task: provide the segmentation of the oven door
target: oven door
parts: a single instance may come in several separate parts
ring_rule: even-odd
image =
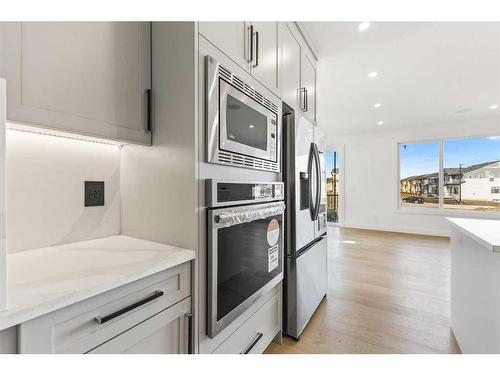
[[[207,300],[207,334],[210,338],[214,337],[252,305],[261,295],[274,287],[283,277],[283,221],[285,205],[282,201],[263,204],[213,209],[208,210],[208,277]]]
[[[277,115],[253,99],[225,81],[224,79],[219,78],[220,121],[219,126],[219,148],[224,151],[248,156],[272,162],[278,162],[278,151],[277,142],[278,138],[277,129]]]

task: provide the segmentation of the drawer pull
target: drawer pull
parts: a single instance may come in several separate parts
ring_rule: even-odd
[[[99,324],[103,324],[117,317],[137,308],[160,297],[164,295],[164,291],[155,291],[152,295],[141,300],[128,306],[110,314],[103,317],[98,316],[93,319]]]
[[[258,342],[263,336],[263,335],[264,334],[259,332],[255,338],[249,346],[241,353],[239,354],[248,354]]]
[[[188,343],[188,354],[192,354],[194,353],[193,348],[193,342],[192,338],[193,330],[193,317],[192,313],[185,313],[185,315],[188,320],[188,339],[187,337]]]

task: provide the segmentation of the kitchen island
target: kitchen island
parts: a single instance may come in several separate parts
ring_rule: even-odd
[[[463,353],[500,353],[500,220],[485,220],[457,218],[448,218],[451,225],[451,324],[453,332]]]

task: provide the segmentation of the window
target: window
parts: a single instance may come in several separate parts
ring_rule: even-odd
[[[339,205],[340,185],[340,157],[338,151],[334,151],[332,152],[326,152],[326,182],[327,204],[327,221],[330,223],[338,223],[339,219],[340,209]]]
[[[399,198],[401,207],[442,208],[456,210],[481,211],[491,211],[500,212],[499,190],[500,174],[500,136],[491,137],[445,140],[438,140],[434,142],[422,143],[399,144],[399,181],[400,189]]]
[[[400,168],[400,205],[404,207],[433,208],[439,207],[439,143],[436,142],[432,143],[400,144],[399,148]]]

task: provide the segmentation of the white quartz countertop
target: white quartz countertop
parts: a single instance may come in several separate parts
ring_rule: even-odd
[[[194,259],[195,255],[194,251],[121,235],[15,253],[7,255],[8,285],[7,291],[8,301],[8,309],[0,312],[0,330],[4,329],[75,303]]]
[[[455,218],[447,218],[452,224],[463,232],[471,237],[488,249],[495,252],[500,252],[500,220],[485,220],[477,219]]]

